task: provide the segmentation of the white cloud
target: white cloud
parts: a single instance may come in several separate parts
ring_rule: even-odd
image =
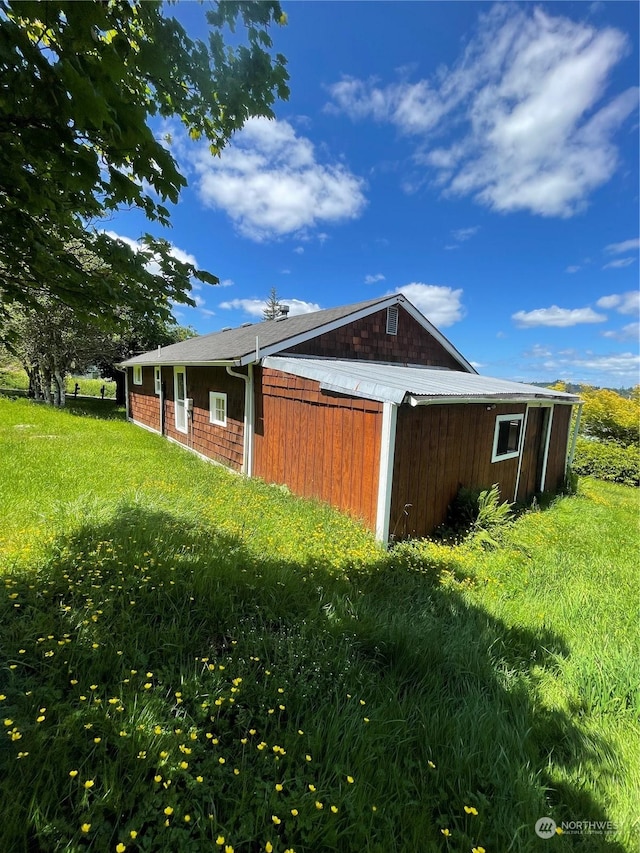
[[[602,269],[608,269],[625,268],[629,266],[635,262],[636,258],[634,257],[628,257],[624,258],[616,259],[604,265]]]
[[[577,273],[581,268],[579,265],[571,265],[567,267],[565,271],[568,273],[573,274]]]
[[[360,214],[366,202],[363,192],[363,181],[342,165],[325,165],[317,162],[313,145],[309,139],[299,136],[288,122],[251,117],[219,158],[212,157],[206,148],[200,148],[194,162],[197,175],[197,190],[204,205],[224,209],[244,236],[259,242],[313,229],[323,223],[333,223],[355,218]]]
[[[234,285],[234,281],[232,279],[228,278],[226,279],[220,280],[219,285],[219,286],[224,287],[229,287]]]
[[[622,123],[638,105],[638,89],[632,88],[604,99],[614,68],[628,51],[628,38],[617,29],[593,26],[514,4],[497,4],[480,18],[479,28],[452,69],[439,69],[432,79],[412,83],[406,80],[382,86],[373,80],[363,81],[348,77],[330,87],[333,110],[345,112],[355,119],[369,118],[394,124],[402,132],[423,140],[415,160],[429,169],[435,180],[448,194],[471,195],[480,203],[501,212],[525,210],[538,215],[568,217],[583,209],[590,192],[610,179],[618,164],[618,153],[612,139]],[[437,134],[445,137],[440,147],[433,143]]]
[[[192,254],[188,253],[176,246],[172,245],[168,253],[178,260],[178,261],[189,264],[198,269],[199,267],[197,260]],[[146,248],[143,244],[128,237],[120,235],[113,231],[104,231],[105,234],[113,239],[120,240],[130,247],[136,253]],[[152,260],[146,266],[147,271],[154,275],[160,275],[161,271],[160,266],[157,262]],[[200,289],[198,283],[192,283],[192,289]]]
[[[629,291],[622,294],[612,294],[601,298],[596,302],[597,306],[606,309],[615,309],[618,313],[625,314],[632,314],[640,312],[640,291]]]
[[[609,254],[623,254],[627,252],[640,249],[640,238],[635,238],[618,243],[610,244],[605,247],[604,251]]]
[[[454,290],[447,286],[440,286],[414,282],[395,289],[394,293],[403,293],[433,325],[439,328],[449,326],[463,318],[466,313],[460,301],[464,290],[460,289]]]
[[[466,241],[476,234],[479,230],[479,226],[475,226],[473,227],[463,228],[452,231],[451,233],[454,240],[460,243]]]
[[[513,314],[512,318],[520,328],[525,328],[539,326],[562,327],[568,327],[580,324],[603,322],[607,319],[605,315],[599,314],[590,308],[566,309],[554,305],[548,308],[536,309],[529,312],[520,311]]]
[[[364,282],[367,284],[373,284],[385,280],[385,276],[380,273],[376,274],[369,274],[365,276]]]
[[[301,246],[297,246],[297,247],[293,249],[293,252],[300,255],[304,253],[304,248]]]
[[[235,299],[220,303],[220,308],[228,310],[241,310],[250,316],[258,318],[262,320],[267,303],[267,299]],[[278,298],[281,304],[288,305],[290,309],[289,316],[293,316],[310,313],[320,310],[320,306],[318,304],[295,299]]]
[[[571,362],[573,366],[584,370],[595,371],[601,371],[617,378],[626,377],[637,378],[640,367],[640,356],[633,353],[623,353],[612,355],[588,355],[582,358],[577,358]]]
[[[620,341],[633,340],[638,341],[640,338],[640,322],[636,321],[626,325],[618,330],[610,330],[602,333],[604,337]]]

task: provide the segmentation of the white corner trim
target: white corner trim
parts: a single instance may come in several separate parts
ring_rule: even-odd
[[[384,543],[388,542],[389,534],[390,516],[397,421],[397,404],[390,402],[383,402],[383,408],[381,434],[377,506],[376,527],[376,539]]]
[[[529,415],[530,407],[528,404],[524,414],[524,419],[521,432],[518,456],[518,463],[516,480],[513,501],[516,502],[519,488],[524,451],[527,434],[528,419]]]
[[[138,427],[140,427],[154,434],[161,435],[160,431],[142,422],[138,421],[133,418],[128,418],[128,421]]]
[[[546,483],[549,450],[553,424],[553,418],[555,410],[555,406],[552,405],[545,407],[550,409],[547,422],[547,426],[545,440],[543,456],[542,471],[540,485],[540,492],[544,492]]]

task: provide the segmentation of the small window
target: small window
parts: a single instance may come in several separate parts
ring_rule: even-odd
[[[520,451],[523,420],[524,416],[521,414],[503,415],[497,417],[495,429],[492,456],[492,462],[501,461],[517,457]]]
[[[225,427],[226,427],[227,409],[227,396],[225,393],[215,392],[209,392],[210,410],[210,423]]]
[[[134,365],[133,370],[133,383],[137,385],[142,385],[142,366],[138,365]]]
[[[154,369],[154,388],[155,394],[159,396],[161,393],[161,368],[157,365]]]
[[[392,306],[387,309],[387,319],[386,328],[387,334],[392,335],[397,335],[398,323],[398,306]]]

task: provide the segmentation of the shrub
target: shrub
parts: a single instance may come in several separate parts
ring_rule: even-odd
[[[460,489],[449,507],[445,524],[438,532],[443,538],[448,538],[453,534],[454,538],[467,535],[471,535],[482,544],[492,545],[496,544],[496,535],[501,527],[505,525],[510,519],[512,514],[511,505],[507,502],[500,503],[499,485],[495,484],[489,489],[481,490],[464,487]]]
[[[600,479],[632,486],[640,486],[640,450],[637,445],[626,447],[610,441],[600,441],[579,437],[576,444],[576,451],[572,468],[573,472],[581,476],[589,475]]]
[[[580,396],[585,400],[582,414],[581,433],[603,441],[614,441],[626,446],[639,443],[640,410],[640,398],[636,395],[629,399],[623,397],[613,391],[606,389],[594,389],[587,386],[581,386]]]

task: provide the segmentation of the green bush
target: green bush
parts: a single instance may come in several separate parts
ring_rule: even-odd
[[[637,445],[624,447],[614,442],[605,442],[579,437],[576,444],[576,451],[572,468],[573,472],[581,476],[589,475],[600,479],[632,486],[640,486],[640,450]]]

